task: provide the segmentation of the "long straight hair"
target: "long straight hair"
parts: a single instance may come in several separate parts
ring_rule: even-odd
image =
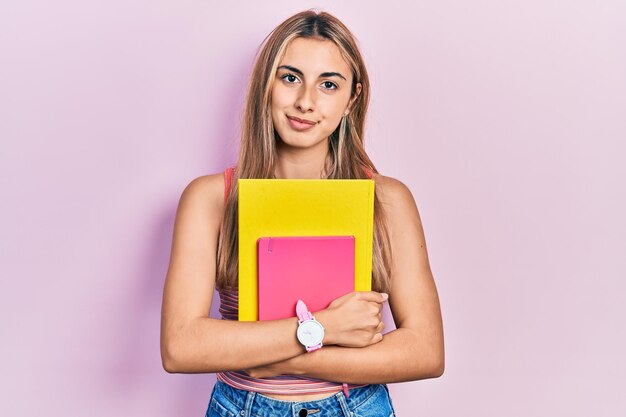
[[[242,120],[241,141],[238,158],[226,204],[218,241],[216,288],[233,290],[238,288],[238,178],[272,178],[276,162],[276,151],[275,134],[271,112],[271,92],[278,65],[291,41],[299,37],[333,41],[337,45],[343,58],[350,66],[353,77],[351,97],[356,94],[356,84],[360,82],[362,86],[361,92],[353,103],[348,115],[343,117],[337,128],[329,137],[330,165],[326,170],[328,179],[368,179],[366,168],[377,174],[378,172],[363,147],[364,122],[369,102],[370,85],[363,59],[352,34],[344,24],[329,13],[306,10],[290,17],[274,29],[265,39],[256,58],[248,86],[245,109]],[[374,221],[372,283],[372,290],[389,293],[391,289],[391,250],[383,207],[375,191],[374,202]]]

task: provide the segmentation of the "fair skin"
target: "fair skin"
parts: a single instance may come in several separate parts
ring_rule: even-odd
[[[164,289],[161,328],[161,351],[164,369],[172,373],[211,373],[229,370],[244,370],[254,377],[294,374],[354,384],[399,382],[438,377],[444,372],[443,328],[438,296],[430,268],[421,220],[412,193],[403,183],[390,177],[375,175],[376,192],[386,211],[392,251],[392,291],[387,301],[379,292],[353,292],[337,299],[326,309],[316,312],[315,317],[327,328],[322,349],[308,353],[296,338],[297,318],[252,322],[242,322],[208,318],[215,286],[215,265],[220,223],[224,213],[224,177],[222,173],[195,178],[183,191],[176,215],[170,262]],[[351,71],[334,42],[297,38],[289,46],[279,64],[279,68],[272,89],[272,115],[277,134],[277,162],[275,172],[276,178],[319,178],[324,176],[328,155],[328,138],[361,90],[360,83],[353,97],[350,90],[352,79]],[[382,336],[383,326],[381,310],[385,301],[389,303],[397,329]],[[263,394],[286,401],[304,401],[325,398],[333,393],[303,395]],[[286,116],[293,116],[315,122],[315,127],[303,132],[292,128]]]
[[[341,56],[338,47],[330,41],[321,41],[313,39],[297,38],[288,47],[283,58],[279,63],[272,91],[272,116],[275,128],[278,133],[277,144],[277,161],[276,178],[319,178],[323,176],[323,167],[328,155],[328,138],[340,123],[342,117],[361,90],[361,84],[357,83],[355,96],[351,97],[352,74],[348,65]],[[291,128],[287,116],[293,116],[315,122],[316,126],[304,132],[300,132]],[[328,73],[337,74],[330,76],[321,76]]]

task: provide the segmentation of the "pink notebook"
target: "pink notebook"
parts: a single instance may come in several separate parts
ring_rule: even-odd
[[[291,236],[287,237],[262,237],[257,240],[258,282],[258,320],[272,320],[297,316],[295,309],[298,298],[302,299],[312,313],[326,308],[333,300],[355,290],[355,241],[354,236]]]

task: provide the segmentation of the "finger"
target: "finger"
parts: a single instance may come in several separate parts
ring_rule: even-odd
[[[382,314],[383,309],[384,307],[384,303],[373,301],[368,301],[368,303],[374,308],[372,309],[373,313],[371,314]]]
[[[388,294],[384,293],[381,293],[373,291],[362,291],[364,292],[359,292],[361,300],[371,301],[379,303],[384,303],[388,298]]]

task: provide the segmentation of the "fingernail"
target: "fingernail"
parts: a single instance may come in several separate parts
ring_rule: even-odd
[[[386,300],[387,300],[389,296],[388,295],[387,293],[382,293],[383,299]]]

